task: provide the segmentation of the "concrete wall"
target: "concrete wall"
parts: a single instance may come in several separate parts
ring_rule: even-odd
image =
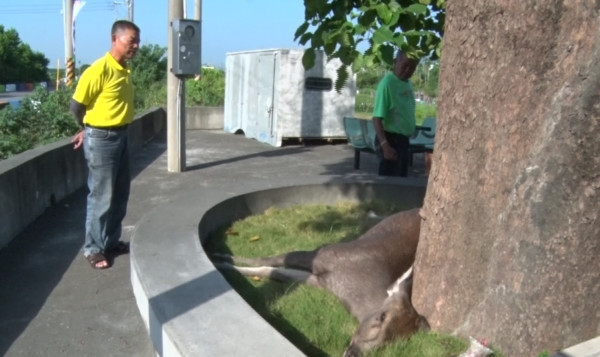
[[[185,111],[186,117],[186,129],[193,130],[197,129],[212,130],[222,130],[224,122],[224,107],[186,107]]]
[[[32,149],[0,162],[0,249],[5,246],[15,237],[44,212],[46,208],[61,200],[86,184],[87,178],[87,168],[83,154],[83,150],[73,150],[71,140],[67,138],[58,142]],[[137,115],[130,129],[131,150],[134,152],[164,131],[166,126],[166,112],[160,108],[155,108]]]

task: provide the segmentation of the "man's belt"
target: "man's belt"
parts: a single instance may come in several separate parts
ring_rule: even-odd
[[[122,125],[118,126],[107,126],[103,127],[95,126],[89,124],[85,124],[85,126],[91,128],[101,130],[114,131],[118,131],[125,130],[127,129],[129,125],[127,124]]]

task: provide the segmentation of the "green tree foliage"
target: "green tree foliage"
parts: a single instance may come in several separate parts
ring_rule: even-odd
[[[357,87],[362,90],[365,89],[376,89],[379,82],[383,77],[387,71],[387,69],[383,67],[379,66],[374,68],[365,68],[361,70],[357,73],[356,83]]]
[[[80,66],[79,70],[79,74],[82,74],[86,69],[90,67],[90,65],[88,64],[84,64]]]
[[[186,104],[189,106],[209,106],[216,107],[224,105],[225,81],[225,76],[224,72],[218,69],[208,68],[203,68],[201,77],[197,80],[190,80],[186,81]]]
[[[41,52],[35,52],[30,49],[29,45],[23,44],[20,49],[21,53],[20,55],[22,59],[20,73],[23,82],[38,82],[47,81],[49,78],[47,74],[47,68],[49,61]]]
[[[411,81],[416,91],[420,94],[433,98],[437,97],[438,84],[439,78],[439,61],[434,61],[427,59],[420,62],[411,78]]]
[[[434,67],[430,67],[428,74],[428,78],[422,91],[428,96],[433,98],[437,98],[438,94],[439,76],[440,67],[439,66],[439,62],[432,66]]]
[[[50,143],[76,133],[79,128],[68,109],[73,89],[63,89],[53,92],[49,92],[42,88],[37,88],[33,95],[22,100],[19,108],[15,109],[10,106],[0,110],[0,160],[13,155],[40,145]]]
[[[167,48],[156,45],[145,45],[139,48],[137,55],[128,63],[131,69],[131,76],[132,82],[135,88],[135,96],[134,100],[136,110],[142,110],[152,106],[164,103],[164,99],[161,101],[157,93],[165,93],[166,99],[166,89],[167,59],[166,54]]]
[[[343,64],[338,70],[338,77],[336,81],[336,90],[340,91],[348,76],[348,68],[356,72],[365,67],[370,68],[380,65],[392,66],[395,50],[401,49],[411,58],[429,57],[435,59],[440,56],[445,14],[445,0],[304,0],[305,10],[305,22],[296,30],[295,38],[302,45],[310,44],[303,57],[303,64],[306,69],[313,68],[315,59],[315,51],[323,49],[329,58],[339,58]],[[358,49],[366,46],[364,52]]]
[[[0,83],[40,82],[48,80],[47,68],[49,61],[42,53],[33,51],[28,44],[22,43],[16,30],[12,29],[5,30],[0,24]]]

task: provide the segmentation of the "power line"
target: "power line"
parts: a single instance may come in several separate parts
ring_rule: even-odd
[[[3,0],[0,4],[0,8],[7,8],[11,7],[13,8],[17,7],[20,8],[43,7],[53,7],[62,8],[63,4],[63,0],[36,0],[38,1],[32,0],[27,1],[19,0]],[[114,0],[83,0],[89,5],[112,5],[119,2]]]
[[[50,14],[52,13],[61,14],[63,10],[62,1],[56,1],[55,4],[50,4],[46,1],[42,2],[33,2],[29,1],[27,2],[18,2],[0,4],[0,14],[3,15],[7,14],[16,15],[45,14]],[[88,12],[116,11],[117,6],[123,5],[117,1],[103,0],[96,1],[86,0],[86,5],[82,10]]]
[[[13,11],[0,9],[0,14],[3,15],[7,14],[14,15],[24,15],[47,14],[62,14],[62,8],[60,9],[42,9],[22,10],[15,10]],[[88,12],[97,12],[112,11],[115,9],[111,7],[107,7],[103,8],[86,8],[85,11]]]

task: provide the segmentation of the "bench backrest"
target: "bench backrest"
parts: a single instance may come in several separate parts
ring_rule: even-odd
[[[345,131],[350,144],[357,149],[368,149],[375,150],[375,139],[376,133],[372,121],[368,119],[362,119],[351,117],[344,117],[343,119]]]
[[[432,142],[436,134],[436,122],[437,122],[436,118],[432,117],[426,117],[422,123],[422,127],[425,127],[431,129],[428,131],[422,131],[422,134],[427,138],[433,139],[432,140]]]
[[[345,131],[350,144],[357,149],[368,149],[375,150],[375,139],[376,135],[372,120],[368,119],[363,119],[352,117],[344,117],[343,119]],[[422,125],[417,127],[417,129],[410,138],[410,144],[413,146],[422,146],[433,149],[436,130],[436,118],[428,117],[423,120]]]

